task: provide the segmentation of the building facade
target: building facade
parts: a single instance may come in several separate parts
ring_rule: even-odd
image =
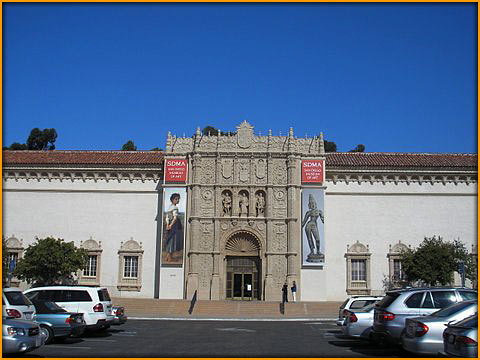
[[[323,138],[296,138],[292,128],[286,136],[256,135],[251,125],[243,121],[232,136],[203,136],[199,130],[190,138],[168,135],[165,152],[81,151],[51,151],[47,152],[7,151],[3,152],[3,234],[12,257],[21,258],[26,247],[38,238],[52,236],[64,239],[88,250],[89,262],[78,275],[78,283],[107,286],[114,296],[189,299],[196,295],[198,299],[218,299],[273,301],[281,299],[281,285],[297,283],[297,299],[304,301],[338,301],[350,294],[382,294],[386,281],[399,281],[403,277],[399,255],[404,248],[418,246],[426,236],[441,236],[447,240],[460,239],[475,255],[477,251],[477,155],[470,154],[328,153],[324,153]]]

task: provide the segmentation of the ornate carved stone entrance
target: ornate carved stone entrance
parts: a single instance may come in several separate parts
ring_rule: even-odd
[[[245,231],[241,231],[234,234],[227,240],[225,248],[226,258],[226,291],[225,298],[236,300],[260,300],[262,292],[261,287],[261,260],[259,255],[261,247],[259,242],[253,234]]]

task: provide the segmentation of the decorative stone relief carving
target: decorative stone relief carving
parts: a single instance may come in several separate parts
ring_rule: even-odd
[[[240,183],[244,183],[249,182],[250,178],[250,165],[249,161],[250,160],[242,159],[238,161],[238,178]]]
[[[287,183],[287,168],[286,161],[284,160],[275,160],[273,161],[272,170],[273,176],[272,176],[274,184],[278,184],[282,185]]]
[[[249,214],[249,195],[247,191],[244,190],[239,193],[239,216],[248,216]]]
[[[201,230],[202,232],[200,244],[199,249],[205,251],[212,250],[213,248],[213,224],[210,222],[201,222]]]
[[[243,121],[237,128],[237,142],[239,147],[243,149],[245,149],[249,148],[252,144],[253,139],[254,135],[253,132],[253,128],[247,121]]]
[[[261,184],[265,184],[267,179],[267,161],[264,159],[258,159],[255,164],[255,169],[256,183]]]
[[[233,159],[222,159],[222,175],[223,179],[231,179],[233,175]]]
[[[265,192],[261,190],[256,192],[255,197],[255,203],[256,217],[264,217],[265,215],[266,199]]]
[[[199,284],[199,288],[204,289],[209,289],[210,287],[210,281],[212,273],[213,266],[212,265],[212,256],[207,254],[199,254],[198,256]]]
[[[213,184],[215,181],[215,160],[211,159],[203,159],[202,164],[202,173],[201,180],[202,184]]]
[[[201,211],[201,216],[213,216],[213,212],[214,208],[213,203],[213,191],[209,189],[204,189],[201,193],[202,198],[202,202],[200,207]]]
[[[275,287],[279,289],[279,292],[283,284],[286,279],[287,268],[287,264],[284,256],[277,255],[273,255],[269,257],[269,261],[271,262],[272,266],[273,284],[274,282]]]
[[[275,190],[274,193],[273,214],[274,217],[283,217],[287,215],[286,202],[286,194],[284,190]]]
[[[272,246],[271,250],[277,252],[285,252],[287,249],[287,240],[286,242],[287,227],[285,223],[275,223],[274,226],[274,232],[275,234],[273,238]]]

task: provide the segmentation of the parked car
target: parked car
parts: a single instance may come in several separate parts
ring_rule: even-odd
[[[43,345],[45,340],[40,331],[40,326],[36,323],[32,321],[20,320],[11,317],[5,318],[2,319],[2,354],[6,354],[23,353],[31,351],[40,347]]]
[[[342,326],[344,322],[346,314],[348,310],[358,310],[370,304],[375,303],[381,300],[384,296],[366,296],[360,295],[358,296],[353,296],[346,299],[339,309],[339,316],[336,322],[337,326]]]
[[[50,301],[32,300],[32,302],[36,309],[36,314],[35,321],[40,324],[41,330],[46,338],[45,343],[47,344],[51,343],[54,339],[61,340],[66,338],[71,335],[75,336],[79,336],[85,331],[86,325],[82,313],[74,313],[68,312],[60,307],[55,303]]]
[[[444,351],[444,355],[448,357],[469,357],[478,358],[478,315],[476,314],[456,323],[449,324],[443,335]]]
[[[371,332],[373,325],[375,302],[358,310],[347,310],[345,319],[344,323],[342,327],[343,334],[350,337],[361,338],[368,340],[370,339]]]
[[[124,324],[127,320],[128,319],[126,315],[125,314],[125,308],[121,306],[113,306],[112,309],[112,314],[114,317],[114,321],[113,319],[112,325],[119,325]]]
[[[86,324],[87,330],[103,330],[109,328],[113,321],[112,308],[112,303],[107,289],[102,287],[74,286],[47,286],[43,287],[33,288],[25,291],[24,293],[30,300],[41,301],[52,301],[62,308],[69,312],[78,313],[82,313]]]
[[[410,352],[418,354],[423,354],[436,355],[443,350],[443,333],[448,323],[457,322],[477,313],[477,300],[471,300],[453,304],[430,315],[422,317],[408,318],[406,320],[405,331],[402,336],[402,345],[404,349]]]
[[[412,288],[399,290],[389,291],[383,299],[376,304],[374,315],[374,322],[372,336],[378,342],[385,342],[400,344],[401,340],[401,335],[404,330],[406,318],[430,315],[434,312],[452,304],[458,302],[477,298],[477,294],[474,290],[463,288],[433,287],[431,288]]]
[[[33,320],[35,313],[35,308],[28,298],[24,296],[22,292],[19,288],[10,288],[4,288],[2,292],[2,317],[12,317],[17,319],[28,320]]]

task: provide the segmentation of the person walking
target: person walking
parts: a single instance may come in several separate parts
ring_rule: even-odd
[[[282,288],[282,303],[288,302],[288,287],[287,282],[285,282]]]
[[[294,302],[296,302],[296,294],[297,288],[296,283],[294,280],[291,288],[292,295],[293,301]]]

